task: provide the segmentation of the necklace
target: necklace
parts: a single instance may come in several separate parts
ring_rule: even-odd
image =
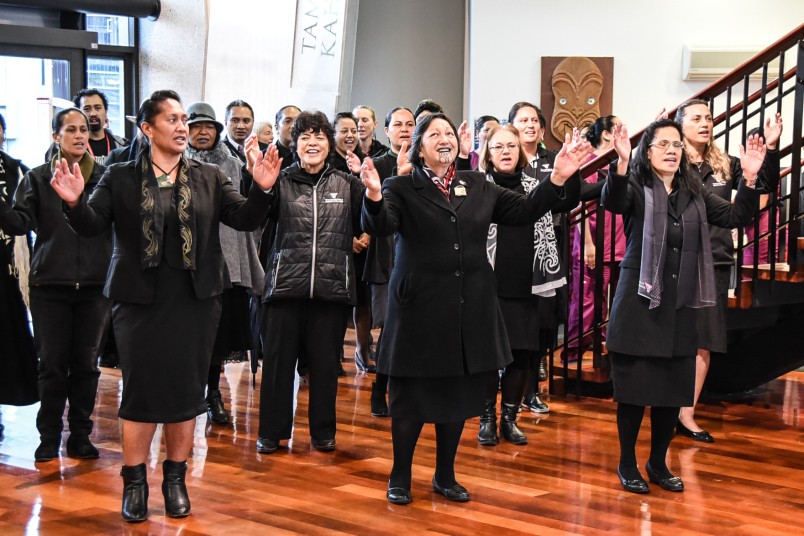
[[[168,188],[173,186],[173,181],[170,180],[170,176],[178,167],[182,160],[179,160],[175,166],[171,170],[166,172],[163,168],[154,162],[152,162],[155,168],[156,168],[164,174],[156,177],[157,183],[160,188]]]

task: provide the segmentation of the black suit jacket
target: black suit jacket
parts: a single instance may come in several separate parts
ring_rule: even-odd
[[[66,211],[71,226],[80,234],[91,235],[101,232],[114,223],[114,248],[104,290],[105,295],[116,301],[146,304],[153,302],[155,295],[156,268],[143,269],[141,265],[142,237],[140,220],[141,179],[135,171],[135,161],[110,166],[89,199],[84,196],[76,207]],[[253,231],[265,220],[273,194],[265,192],[254,186],[246,199],[239,194],[233,184],[217,166],[189,160],[189,181],[192,193],[192,204],[195,227],[196,269],[191,271],[195,294],[200,299],[208,298],[222,293],[226,280],[225,265],[219,238],[219,227],[221,223],[240,231]]]
[[[697,334],[695,309],[677,306],[677,296],[690,296],[698,282],[698,265],[685,267],[680,264],[681,252],[668,249],[663,275],[663,291],[660,306],[649,310],[649,300],[637,294],[641,261],[645,205],[644,190],[633,175],[623,176],[616,174],[612,163],[601,197],[601,202],[608,211],[623,215],[626,244],[626,252],[621,263],[620,277],[613,302],[607,332],[607,348],[612,351],[633,355],[659,357],[694,355],[697,348]],[[677,205],[678,217],[667,225],[682,225],[684,240],[681,250],[690,252],[694,260],[700,248],[700,226],[708,224],[729,228],[745,225],[758,210],[759,192],[740,183],[734,205],[704,188],[701,193],[706,211],[707,221],[700,222],[693,197],[685,190],[680,190]],[[674,266],[680,266],[676,274]]]
[[[502,188],[488,181],[483,173],[459,171],[452,184],[449,201],[437,188],[423,170],[415,168],[411,175],[392,177],[382,182],[383,200],[378,203],[365,199],[363,210],[363,227],[372,237],[395,233],[396,243],[395,264],[390,278],[388,308],[378,362],[380,371],[394,376],[425,377],[457,376],[502,368],[512,360],[510,347],[497,300],[495,274],[487,259],[486,244],[490,223],[521,225],[534,222],[559,202],[564,194],[577,200],[579,175],[570,179],[563,190],[545,180],[527,196]]]

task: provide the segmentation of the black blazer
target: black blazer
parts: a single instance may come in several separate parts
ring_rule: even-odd
[[[697,348],[696,309],[677,306],[676,296],[690,295],[698,281],[698,266],[680,267],[681,251],[667,250],[663,277],[663,292],[660,306],[649,310],[649,300],[637,294],[641,261],[645,203],[644,191],[631,172],[628,176],[617,175],[613,163],[602,192],[601,201],[604,207],[611,212],[623,215],[624,229],[626,237],[626,251],[621,264],[620,278],[612,305],[607,334],[607,348],[616,352],[633,355],[663,357],[694,355]],[[740,183],[733,205],[705,188],[701,192],[706,211],[706,221],[700,221],[693,198],[686,190],[679,190],[677,207],[680,217],[667,225],[680,224],[683,228],[684,241],[680,249],[691,252],[695,260],[700,249],[700,226],[708,224],[730,228],[743,225],[751,219],[758,209],[759,192]]]
[[[153,302],[155,295],[156,268],[143,269],[141,265],[142,235],[140,220],[141,179],[135,171],[135,161],[110,166],[89,199],[84,196],[77,206],[66,212],[71,226],[81,235],[94,235],[114,224],[114,247],[103,294],[116,301],[147,304]],[[219,224],[223,223],[239,231],[253,231],[264,221],[273,195],[253,186],[247,199],[239,194],[233,184],[217,166],[189,160],[189,181],[192,192],[195,227],[196,269],[191,271],[195,294],[200,300],[221,294],[226,283],[225,266],[219,238]]]
[[[522,225],[534,222],[566,196],[574,195],[577,204],[578,175],[567,181],[564,190],[545,180],[526,197],[488,182],[483,173],[459,171],[452,183],[449,202],[423,170],[416,167],[411,175],[392,177],[383,182],[383,201],[375,202],[365,198],[363,208],[363,228],[373,236],[385,236],[396,232],[395,263],[390,279],[388,308],[378,360],[380,372],[394,376],[419,377],[457,376],[502,368],[512,360],[508,339],[497,301],[495,274],[486,257],[486,243],[490,223]],[[463,187],[466,195],[455,195],[457,186]]]

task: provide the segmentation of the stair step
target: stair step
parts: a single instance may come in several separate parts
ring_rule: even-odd
[[[735,309],[747,309],[751,307],[753,303],[752,286],[751,281],[744,281],[740,283],[741,287],[741,291],[739,301],[736,294],[736,289],[729,289],[728,294],[728,308]]]
[[[799,250],[804,250],[804,237],[798,237],[797,240],[797,246]]]
[[[777,263],[775,266],[775,280],[786,282],[804,282],[804,265],[798,265],[796,269],[792,271],[789,264],[785,263]],[[764,280],[771,280],[770,264],[760,264],[758,267],[757,278]],[[753,267],[743,265],[741,271],[743,278],[751,278],[753,275]]]

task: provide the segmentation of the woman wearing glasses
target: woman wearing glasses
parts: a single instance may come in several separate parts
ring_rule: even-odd
[[[694,418],[694,410],[708,372],[712,352],[725,353],[727,349],[726,320],[730,272],[734,262],[734,247],[730,229],[709,227],[715,273],[716,306],[701,310],[698,319],[699,337],[696,367],[695,390],[693,404],[681,409],[677,426],[677,433],[702,442],[711,443],[715,440],[709,433],[698,426]],[[714,141],[714,125],[711,112],[705,100],[693,99],[682,104],[676,112],[675,120],[681,127],[684,134],[685,153],[690,163],[690,172],[693,178],[705,188],[729,202],[733,190],[744,178],[739,159],[732,157],[720,150]],[[763,166],[759,173],[759,183],[766,193],[774,190],[779,177],[779,155],[776,146],[782,131],[781,115],[777,114],[775,124],[768,117],[765,130],[768,152]]]
[[[759,194],[755,189],[756,178],[766,150],[760,137],[750,137],[740,159],[744,178],[733,205],[704,188],[690,174],[685,153],[681,127],[671,120],[663,119],[648,125],[631,163],[631,145],[625,125],[616,125],[613,132],[614,146],[620,160],[610,170],[602,195],[602,203],[608,211],[623,215],[626,235],[626,252],[621,264],[621,275],[611,309],[607,345],[611,359],[620,448],[620,459],[617,471],[624,490],[635,493],[647,493],[649,489],[637,466],[635,447],[646,405],[651,407],[651,448],[646,470],[650,481],[669,491],[684,491],[683,481],[668,470],[666,457],[680,407],[692,404],[694,390],[696,343],[696,309],[714,306],[716,295],[711,247],[707,223],[728,228],[744,225],[757,211]]]
[[[554,233],[552,212],[548,211],[532,225],[491,225],[486,250],[496,276],[497,295],[514,361],[504,368],[501,383],[501,410],[500,433],[507,441],[519,445],[527,443],[527,438],[516,424],[517,411],[524,393],[530,370],[537,365],[540,357],[540,296],[553,292],[566,283],[558,261],[559,252]],[[521,148],[519,133],[513,125],[492,127],[480,156],[481,169],[486,170],[487,180],[509,190],[523,194],[529,193],[543,182],[524,173],[528,160]],[[498,381],[496,375],[487,386],[484,411],[480,418],[478,440],[481,445],[492,446],[498,443],[496,424],[496,404]],[[565,197],[556,201],[550,208],[556,212],[568,210],[578,204],[580,179],[565,185]]]

